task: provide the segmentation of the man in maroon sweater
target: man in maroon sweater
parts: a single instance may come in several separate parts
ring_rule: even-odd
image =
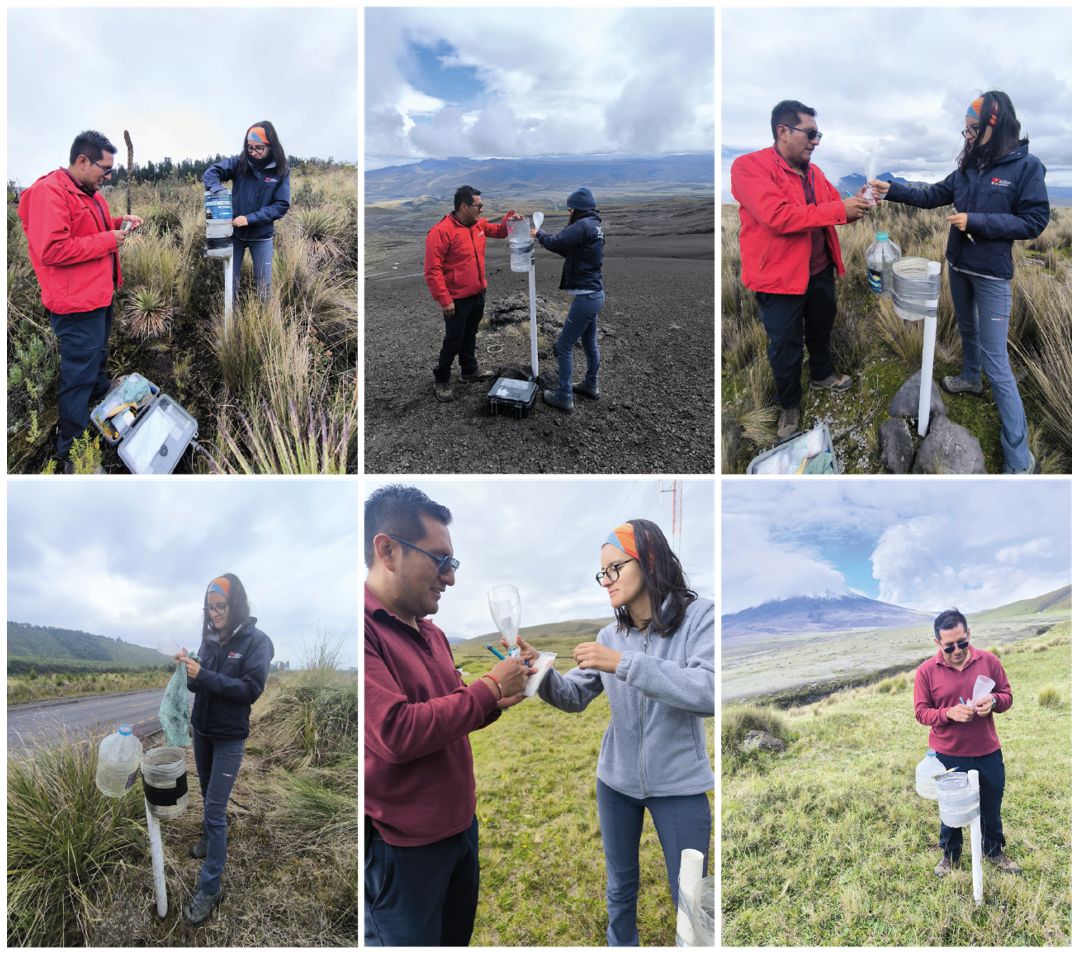
[[[1008,679],[998,658],[990,652],[982,652],[972,646],[971,632],[964,616],[955,608],[940,614],[934,622],[934,635],[939,651],[917,669],[914,686],[915,717],[920,723],[930,727],[929,746],[946,768],[965,772],[974,768],[979,771],[982,842],[983,856],[1005,873],[1018,874],[1020,867],[1003,853],[1005,842],[1001,817],[1001,808],[1005,784],[1005,767],[992,713],[1006,712],[1012,706],[1012,695]],[[952,828],[941,823],[939,844],[944,856],[935,869],[936,876],[943,877],[956,866],[962,848],[962,828]],[[975,681],[981,674],[995,683],[991,692],[973,698]]]
[[[516,658],[506,658],[467,687],[458,673],[445,634],[425,617],[435,614],[443,591],[454,584],[458,566],[448,529],[451,513],[414,487],[390,486],[376,490],[365,503],[365,697],[365,946],[468,946],[478,903],[479,869],[475,779],[468,733],[491,724],[507,708],[520,702],[527,677],[535,671]]]

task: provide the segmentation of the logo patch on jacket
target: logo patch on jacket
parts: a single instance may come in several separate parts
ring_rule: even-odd
[[[264,176],[264,183],[270,184],[274,184],[278,182],[278,180],[276,177],[268,176]]]
[[[991,185],[997,187],[1007,187],[1012,184],[1010,180],[999,178],[994,176],[991,180]]]
[[[242,653],[239,653],[231,651],[227,655],[227,659],[232,660],[242,658]]]

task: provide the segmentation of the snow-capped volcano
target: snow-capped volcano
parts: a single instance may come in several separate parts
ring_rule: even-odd
[[[862,628],[890,628],[921,624],[931,621],[931,615],[872,599],[851,591],[843,593],[826,590],[822,593],[774,600],[721,617],[722,637],[726,639],[756,634],[785,634],[817,632],[831,632]]]

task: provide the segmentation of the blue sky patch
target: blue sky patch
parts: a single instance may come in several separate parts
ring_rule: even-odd
[[[446,66],[443,60],[456,54],[457,48],[441,39],[433,45],[409,42],[409,59],[407,77],[412,86],[422,93],[462,106],[484,93],[484,87],[477,77],[477,69],[469,66]]]

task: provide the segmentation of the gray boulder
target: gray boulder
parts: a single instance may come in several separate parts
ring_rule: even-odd
[[[978,440],[963,427],[943,417],[937,417],[932,420],[928,434],[922,442],[914,461],[912,472],[927,474],[986,474],[984,455]]]
[[[920,389],[920,371],[914,373],[900,388],[892,399],[888,409],[889,416],[897,418],[902,417],[916,418],[918,416]],[[946,416],[946,409],[939,389],[934,381],[930,402],[930,415],[931,419],[937,416]]]
[[[880,447],[882,464],[886,473],[909,474],[914,457],[913,442],[909,427],[905,420],[890,417],[880,427]]]
[[[788,746],[782,741],[764,730],[753,730],[746,733],[741,745],[741,751],[746,752],[754,750],[762,750],[776,752],[784,752]]]

